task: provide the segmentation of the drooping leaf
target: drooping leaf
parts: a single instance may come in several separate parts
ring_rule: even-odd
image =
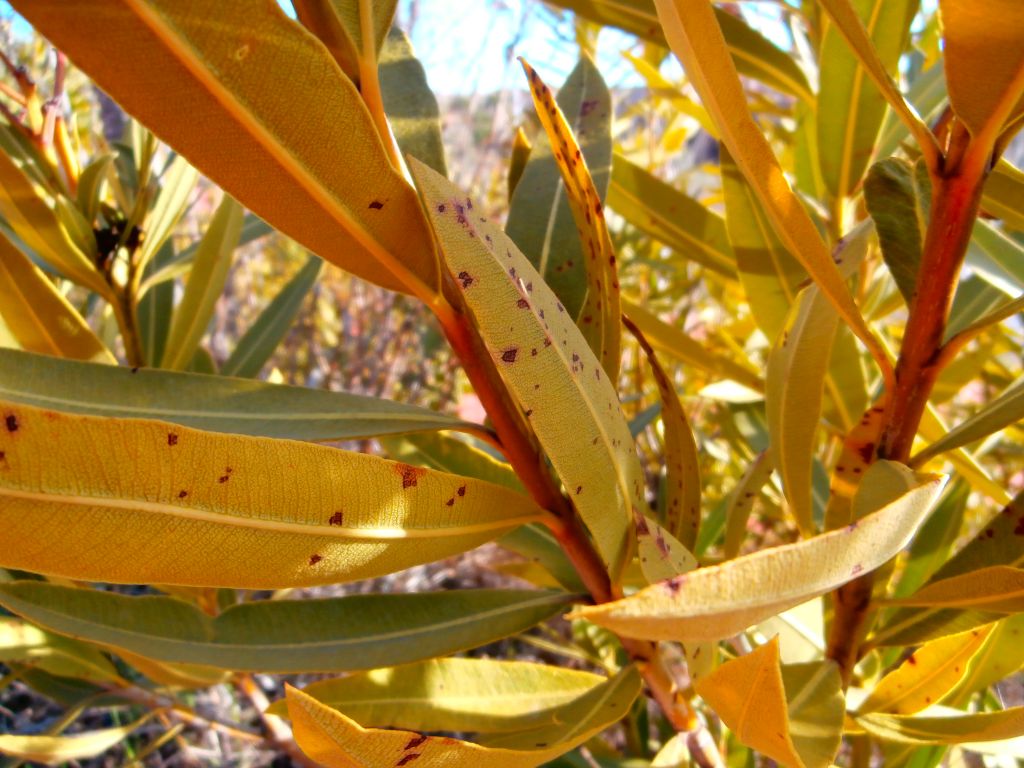
[[[557,155],[562,149],[552,142],[546,127],[536,139],[511,199],[506,232],[520,248],[562,302],[573,318],[578,318],[586,300],[588,260],[570,202],[570,196],[563,183]],[[577,141],[598,198],[603,203],[608,190],[612,150],[611,127],[612,113],[610,93],[596,66],[588,57],[582,57],[558,92],[557,104]]]
[[[17,10],[125,108],[246,207],[327,260],[384,287],[431,297],[438,287],[437,257],[415,193],[388,161],[371,118],[351,80],[344,75],[323,45],[273,3],[252,4],[246,0],[227,0],[199,8],[168,0],[93,0],[72,4],[18,0]],[[348,147],[347,162],[338,162],[337,147]],[[316,104],[316,119],[301,119]],[[95,40],[109,41],[100,50]]]
[[[863,341],[876,359],[885,361],[885,353],[862,317],[827,247],[810,216],[791,188],[773,151],[749,112],[746,97],[726,47],[721,28],[709,4],[703,0],[655,0],[659,18],[673,52],[678,56],[706,108],[719,127],[722,140],[746,179],[756,193],[778,237],[792,255],[799,261],[853,332]]]
[[[814,101],[806,76],[793,57],[779,48],[740,19],[716,7],[716,16],[720,24],[735,65],[742,74],[759,80],[783,92],[810,102]],[[579,15],[603,25],[619,27],[641,38],[666,46],[665,37],[659,24],[654,2],[650,0],[631,0],[627,4],[616,0],[557,0],[554,4],[571,9]]]
[[[695,683],[695,689],[743,744],[764,754],[787,768],[804,768],[804,763],[799,755],[791,738],[786,695],[780,670],[777,637],[749,653],[725,663]]]
[[[666,489],[665,519],[668,530],[689,550],[695,545],[701,519],[701,487],[698,452],[695,439],[673,383],[656,358],[654,350],[639,328],[627,318],[625,323],[644,351],[652,370],[662,403],[662,420],[664,432],[664,463],[666,467]]]
[[[616,256],[605,218],[603,201],[607,174],[599,182],[593,178],[572,127],[536,71],[521,59],[528,78],[536,112],[545,131],[565,188],[565,196],[575,222],[581,248],[577,255],[584,266],[583,271],[585,292],[582,307],[573,315],[584,337],[608,376],[613,382],[617,380],[621,355],[621,324],[620,291]],[[580,107],[581,115],[596,108],[610,130],[610,106],[602,112],[600,103],[585,100]],[[548,279],[547,273],[537,270],[544,279]]]
[[[454,590],[426,593],[355,595],[325,599],[253,601],[230,606],[214,619],[189,603],[165,596],[131,597],[114,593],[66,587],[42,582],[15,581],[0,584],[0,605],[50,630],[165,663],[203,665],[210,668],[245,671],[320,672],[368,669],[384,665],[405,663],[473,648],[527,629],[563,610],[574,597],[564,592],[513,590]]]
[[[340,711],[365,727],[382,727],[426,731],[497,733],[528,729],[552,724],[555,711],[604,682],[605,678],[592,673],[528,662],[469,658],[441,658],[410,665],[382,668],[344,677],[315,682],[305,687],[302,692],[324,704]],[[286,701],[280,700],[267,711],[281,715],[287,714]]]
[[[165,346],[161,367],[173,370],[184,370],[195,355],[225,284],[233,253],[239,242],[243,218],[242,208],[229,196],[225,196],[213,216],[198,250],[187,280],[183,297],[175,309]]]
[[[428,85],[425,70],[415,55],[411,42],[401,29],[395,26],[389,32],[380,53],[379,70],[380,87],[385,111],[401,150],[419,159],[441,174],[448,175],[441,135],[440,114],[437,100]]]
[[[257,377],[293,323],[306,297],[319,275],[322,262],[318,257],[309,257],[305,264],[274,298],[238,342],[232,353],[221,368],[220,373],[225,376]]]
[[[781,671],[787,702],[790,736],[797,752],[807,768],[826,768],[832,765],[841,744],[845,711],[845,703],[839,671],[835,663],[827,660],[781,666]]]
[[[883,257],[908,305],[914,295],[927,223],[917,202],[914,180],[914,169],[909,163],[899,158],[888,158],[871,166],[864,181],[864,198],[877,230]]]
[[[614,579],[631,555],[633,511],[644,509],[642,471],[614,388],[568,313],[532,266],[503,232],[475,212],[471,201],[446,180],[414,160],[413,171],[446,258],[447,266],[462,293],[487,349],[503,379],[534,430],[592,536],[600,554]]]
[[[913,744],[958,744],[966,742],[983,742],[1009,739],[1024,735],[1024,707],[1013,707],[1002,711],[944,716],[904,716],[873,713],[855,717],[856,722],[873,737],[889,742]]]
[[[1006,613],[1024,613],[1024,569],[1001,565],[994,565],[977,569],[955,576],[931,582],[907,597],[891,600],[889,604],[947,608],[954,608]]]
[[[4,402],[0,446],[3,456],[0,477],[0,525],[7,532],[0,543],[0,565],[83,580],[255,588],[309,585],[381,575],[469,549],[524,523],[540,521],[544,516],[527,497],[481,481],[415,468],[366,455],[309,444],[203,432],[165,422],[72,415]]]
[[[781,331],[802,283],[807,280],[807,274],[800,264],[790,255],[774,233],[761,205],[733,161],[727,149],[723,145],[720,150],[720,164],[726,211],[726,226],[742,285],[756,321],[769,340],[774,340]]]
[[[611,183],[608,193],[608,205],[637,228],[686,257],[716,272],[731,277],[736,274],[735,258],[722,217],[618,154],[613,155]]]
[[[640,675],[630,666],[604,684],[595,687],[553,713],[556,724],[491,738],[485,746],[443,737],[429,736],[410,731],[365,729],[344,715],[291,687],[287,689],[289,712],[298,744],[308,756],[329,768],[391,768],[404,760],[406,765],[414,760],[455,768],[477,768],[481,765],[496,768],[534,768],[583,743],[626,714],[640,690]]]
[[[943,437],[915,455],[912,461],[917,465],[922,465],[927,461],[946,452],[975,442],[1021,421],[1024,417],[1024,382],[1016,382],[995,399],[988,402],[977,412],[964,421],[945,433]]]
[[[817,106],[818,144],[823,177],[832,195],[840,198],[852,194],[871,158],[886,109],[886,99],[871,80],[868,73],[833,22],[825,26],[821,44],[819,77],[823,86],[819,89]],[[896,73],[899,60],[908,42],[910,24],[917,12],[919,0],[851,0],[850,4],[862,23],[879,62],[890,78]]]
[[[764,550],[655,584],[621,600],[574,609],[573,616],[583,618],[626,636],[649,639],[683,641],[716,640],[735,634],[751,625],[826,592],[882,565],[905,545],[941,491],[943,478],[932,475],[920,475],[914,488],[849,527],[793,544]]]
[[[440,429],[461,429],[470,425],[440,413],[397,402],[357,395],[217,376],[143,369],[132,371],[126,368],[71,361],[0,348],[0,399],[37,407],[106,417],[154,419],[215,432],[321,442]]]
[[[918,712],[936,703],[952,690],[964,678],[970,661],[983,645],[994,625],[988,625],[926,643],[915,651],[895,669],[890,672],[877,683],[868,696],[858,708],[858,713],[882,712],[906,715]]]
[[[101,729],[73,735],[0,735],[0,753],[26,761],[54,765],[74,760],[82,760],[98,756],[115,746],[152,717],[155,714],[151,712],[124,726]]]
[[[82,360],[92,360],[105,363],[115,362],[111,353],[96,336],[82,317],[57,289],[50,279],[4,236],[0,235],[0,317],[20,347],[30,352]]]
[[[1024,35],[1024,8],[1014,0],[940,0],[939,7],[943,31],[943,51],[947,85],[951,105],[958,118],[963,121],[975,140],[986,134],[990,141],[994,141],[1003,127],[1019,117],[1024,108],[1024,51],[1019,43]]]

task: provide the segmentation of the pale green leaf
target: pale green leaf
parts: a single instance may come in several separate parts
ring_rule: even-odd
[[[186,210],[186,206],[199,179],[199,174],[181,155],[176,155],[161,176],[159,192],[147,214],[144,223],[144,235],[135,257],[139,268],[144,268],[157,253],[168,239]]]
[[[807,768],[827,768],[832,765],[840,746],[845,712],[845,705],[840,674],[837,665],[831,661],[815,661],[815,662],[781,666],[781,671],[787,703],[790,737],[797,752]]]

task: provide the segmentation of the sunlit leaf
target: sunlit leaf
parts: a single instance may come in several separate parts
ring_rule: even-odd
[[[73,735],[0,735],[0,753],[23,760],[52,765],[74,760],[81,760],[98,756],[115,746],[152,717],[154,713],[148,713],[140,718],[124,726],[101,729]]]
[[[657,583],[618,601],[577,608],[571,615],[586,619],[626,636],[660,640],[693,641],[722,639],[879,567],[902,549],[937,498],[944,480],[935,475],[918,475],[914,488],[853,525],[794,544],[771,548]]]
[[[119,675],[112,663],[94,646],[49,633],[19,619],[0,616],[0,662],[27,662],[52,674],[94,681],[116,681]]]
[[[413,171],[445,254],[447,266],[463,294],[494,364],[538,437],[593,538],[610,573],[617,576],[632,551],[633,512],[644,509],[642,471],[614,388],[568,313],[529,262],[501,230],[477,214],[471,201],[449,182],[421,164],[413,163]]]
[[[834,662],[828,660],[781,666],[781,672],[786,696],[789,721],[789,734],[797,752],[807,768],[825,768],[832,765],[840,746],[845,712],[845,704],[838,667]]]
[[[288,672],[322,672],[367,669],[390,664],[399,664],[470,649],[525,630],[561,611],[574,597],[563,592],[514,590],[453,590],[429,593],[355,595],[325,599],[254,601],[231,606],[214,618],[176,598],[157,596],[131,597],[114,593],[25,581],[0,583],[0,605],[50,630],[165,663],[202,665],[216,669]]]
[[[931,607],[968,609],[1006,613],[1024,612],[1024,569],[1000,565],[979,568],[956,576],[931,582],[907,597],[891,600],[889,604]]]
[[[541,521],[543,514],[527,497],[481,481],[415,468],[370,456],[309,444],[203,432],[163,422],[71,415],[8,403],[0,405],[4,421],[0,436],[3,471],[0,475],[0,525],[7,532],[0,543],[0,565],[83,580],[260,588],[319,584],[384,574],[467,550],[524,523]]]
[[[1001,711],[949,716],[908,716],[869,714],[856,717],[856,722],[873,737],[886,741],[913,744],[958,744],[966,742],[979,742],[1009,739],[1024,735],[1024,707],[1015,707]]]

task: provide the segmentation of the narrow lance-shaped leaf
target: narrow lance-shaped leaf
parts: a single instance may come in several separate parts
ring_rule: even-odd
[[[508,237],[475,211],[471,200],[433,171],[414,161],[412,168],[451,273],[468,306],[482,338],[502,378],[535,431],[614,579],[631,555],[633,512],[644,509],[642,472],[615,389],[562,304]]]
[[[723,549],[725,559],[732,559],[738,555],[747,531],[747,525],[752,512],[754,502],[764,485],[769,482],[774,467],[771,460],[771,452],[766,450],[761,452],[754,458],[730,495],[726,513],[725,538]]]
[[[995,712],[930,717],[869,714],[856,717],[856,723],[875,738],[888,742],[925,745],[930,744],[958,744],[968,742],[997,741],[1014,738],[1024,735],[1024,707],[1014,707]]]
[[[655,0],[659,18],[672,49],[679,58],[705,106],[720,129],[722,140],[750,185],[754,189],[778,236],[789,252],[801,263],[852,330],[865,344],[879,363],[888,371],[886,354],[862,317],[826,245],[806,210],[791,188],[769,144],[748,111],[746,98],[711,6],[706,0]]]
[[[346,677],[314,682],[303,689],[304,693],[333,708],[365,726],[430,731],[497,733],[527,729],[552,724],[556,710],[605,682],[605,678],[592,673],[528,662],[470,658],[440,658],[406,666],[375,669]],[[286,701],[280,699],[267,711],[274,714],[287,715]]]
[[[1005,159],[1001,159],[986,179],[982,201],[983,208],[1003,221],[1005,225],[1017,230],[1024,229],[1024,172],[1009,163]]]
[[[71,735],[0,735],[0,753],[26,761],[54,765],[95,757],[103,754],[118,744],[156,714],[151,712],[126,725],[102,729]]]
[[[739,18],[716,6],[715,12],[736,67],[744,75],[761,81],[783,92],[813,104],[814,98],[805,74],[793,56],[779,48]],[[658,20],[655,4],[652,0],[631,0],[627,4],[616,0],[557,0],[552,4],[571,9],[578,14],[599,24],[618,27],[641,38],[665,46],[666,41]]]
[[[742,285],[755,319],[769,340],[775,340],[781,331],[802,283],[806,282],[807,274],[800,264],[788,252],[776,236],[754,191],[745,180],[726,148],[722,146],[720,150],[720,166],[726,210],[726,226]]]
[[[984,644],[995,625],[989,625],[928,642],[916,650],[903,662],[879,681],[858,708],[857,713],[882,712],[907,715],[921,711],[938,702],[958,684],[967,672],[969,662]]]
[[[835,309],[816,284],[802,291],[769,355],[766,382],[766,405],[774,466],[779,471],[791,512],[802,534],[807,537],[814,532],[812,493],[812,473],[815,441],[820,419],[828,366],[839,318]],[[849,236],[837,250],[837,259],[846,275],[855,270],[865,254],[870,236],[870,227],[863,226]]]
[[[360,81],[361,65],[364,58],[364,25],[360,10],[361,0],[294,0],[292,4],[300,21],[326,45],[342,69],[357,85]],[[376,0],[368,4],[370,11],[370,30],[374,45],[371,50],[380,51],[392,24],[398,0]]]
[[[401,403],[359,395],[215,376],[119,367],[84,363],[0,349],[0,399],[37,407],[105,417],[154,419],[215,432],[321,442],[439,429],[468,429],[473,426],[441,413]]]
[[[819,78],[823,86],[819,89],[816,113],[817,117],[818,145],[823,177],[832,195],[842,198],[853,193],[872,155],[886,109],[886,99],[870,79],[869,74],[834,23],[826,24],[821,45]],[[909,28],[918,8],[919,0],[851,0],[852,8],[863,24],[878,61],[890,78],[895,73],[909,36]]]
[[[174,598],[161,596],[132,597],[109,592],[60,586],[36,581],[0,582],[0,605],[52,631],[164,663],[201,665],[217,669],[290,673],[356,670],[391,664],[401,664],[470,649],[528,629],[563,610],[574,597],[564,592],[516,590],[453,590],[429,593],[353,595],[326,599],[254,601],[231,606],[213,618],[191,604]]]
[[[639,328],[627,317],[624,322],[643,350],[651,366],[662,404],[662,420],[664,431],[664,463],[666,467],[666,479],[667,499],[665,507],[665,520],[667,529],[688,549],[694,548],[701,519],[701,487],[698,452],[695,439],[673,383],[658,361],[653,349]]]
[[[280,291],[241,338],[230,356],[221,368],[220,373],[225,376],[256,377],[269,359],[292,325],[306,297],[319,275],[322,263],[318,257],[310,256],[302,267]]]
[[[559,156],[564,153],[559,138],[549,135],[554,118],[540,107],[543,132],[537,137],[511,199],[506,232],[528,258],[572,316],[578,319],[587,299],[589,259],[572,204],[573,186],[563,184],[564,171],[560,166]],[[595,64],[586,56],[580,59],[559,91],[556,104],[570,130],[562,130],[573,137],[589,172],[599,202],[603,203],[608,189],[612,150],[611,123],[613,116],[610,93]]]
[[[202,432],[161,422],[70,415],[2,402],[0,432],[0,524],[7,533],[0,544],[0,566],[93,581],[258,588],[310,585],[376,576],[464,551],[524,523],[541,521],[545,515],[524,496],[476,480],[415,468],[366,455],[308,444]]]
[[[389,289],[432,296],[439,283],[436,253],[415,193],[388,161],[371,118],[354,84],[342,73],[323,45],[273,3],[225,0],[198,9],[172,0],[90,0],[69,5],[59,0],[41,2],[18,0],[17,10],[124,107],[246,207],[330,262]],[[338,162],[337,147],[348,147],[347,162]],[[101,39],[111,42],[100,50],[94,42]],[[317,119],[306,119],[314,106]]]
[[[608,205],[631,224],[684,256],[716,272],[731,278],[736,274],[735,259],[722,217],[620,155],[614,154],[611,183],[608,194]]]
[[[438,103],[427,82],[425,70],[415,55],[411,42],[402,30],[396,26],[390,30],[380,54],[379,75],[382,99],[391,126],[401,150],[421,160],[443,175],[447,175]]]
[[[572,615],[603,626],[625,636],[656,640],[686,641],[717,640],[736,634],[749,626],[832,589],[882,565],[904,547],[942,489],[943,477],[931,475],[918,476],[916,486],[854,525],[794,544],[768,549],[670,579],[648,587],[628,597],[600,605],[577,608]]]
[[[521,126],[516,129],[513,141],[509,162],[507,185],[510,204],[514,196],[515,190],[521,179],[532,151],[532,145]]]
[[[328,768],[349,768],[356,765],[366,768],[389,768],[419,760],[425,765],[435,764],[453,768],[476,768],[482,764],[492,768],[531,768],[543,764],[585,742],[625,715],[640,691],[640,676],[632,665],[613,678],[583,694],[554,713],[555,724],[490,738],[485,746],[449,738],[430,736],[409,731],[365,729],[340,712],[329,708],[294,688],[287,688],[288,707],[297,743],[307,755]]]
[[[243,219],[243,209],[229,196],[225,195],[209,224],[190,271],[183,297],[175,310],[162,361],[162,367],[174,370],[183,370],[192,359],[207,328],[217,300],[222,293],[233,253],[239,241]]]
[[[12,617],[0,617],[0,661],[9,664],[13,662],[26,662],[51,674],[102,682],[118,681],[119,677],[117,670],[101,651],[93,645],[46,632],[30,623]]]
[[[1024,570],[1006,565],[994,565],[936,581],[931,582],[907,597],[889,601],[889,604],[978,610],[1005,613],[1015,613],[1024,612]]]
[[[621,354],[621,322],[620,293],[615,253],[605,219],[602,193],[591,176],[586,160],[569,124],[551,94],[550,90],[525,60],[520,60],[527,75],[536,112],[545,130],[566,190],[566,195],[578,233],[584,270],[586,291],[583,304],[576,316],[577,325],[612,382],[617,381]],[[581,106],[581,113],[599,106],[585,101]]]
[[[114,358],[84,320],[39,268],[4,236],[0,234],[0,316],[20,347],[31,352],[76,359],[111,363],[115,362]]]
[[[1019,614],[1002,620],[996,623],[983,646],[968,663],[966,673],[958,685],[947,698],[951,705],[958,708],[964,707],[975,693],[983,690],[1016,672],[1024,665],[1024,644],[1021,639],[1024,634],[1024,614]]]
[[[144,235],[135,256],[138,269],[143,269],[156,254],[167,240],[184,213],[189,199],[199,179],[199,173],[183,157],[179,155],[174,157],[160,178],[160,190],[147,214],[144,224]]]

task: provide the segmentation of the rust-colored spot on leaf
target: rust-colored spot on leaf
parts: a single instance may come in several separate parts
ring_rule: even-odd
[[[428,737],[425,735],[417,735],[412,738],[405,746],[403,749],[406,751],[417,747],[427,741]]]
[[[679,592],[680,589],[685,580],[685,575],[678,575],[663,582],[667,591],[674,595]]]
[[[865,464],[869,464],[873,461],[875,452],[875,445],[873,441],[857,447],[857,453]]]
[[[222,484],[228,482],[229,478],[229,475],[223,475],[218,478],[218,483]]]
[[[320,562],[324,558],[319,554],[313,554],[309,559],[309,566],[313,566]]]
[[[1018,520],[1018,521],[1016,526],[1014,530],[1014,534],[1020,536],[1024,535],[1024,516]]]
[[[182,499],[188,496],[188,491],[186,490],[180,490],[178,494],[178,498]]]
[[[338,510],[330,517],[328,523],[332,526],[343,526],[344,516],[342,510]]]
[[[505,350],[504,350],[501,356],[502,361],[508,363],[515,363],[517,356],[519,350],[518,347],[511,347]]]
[[[167,438],[167,443],[169,447],[175,446],[178,442],[178,435],[175,433],[168,433]]]
[[[421,753],[409,753],[401,758],[396,764],[396,768],[403,766],[411,762],[419,757]]]
[[[402,488],[406,489],[417,486],[419,477],[425,474],[426,470],[405,464],[397,464],[394,469],[402,479]]]
[[[517,307],[521,309],[525,309],[529,308],[529,302],[525,298],[521,298],[517,300]]]
[[[911,665],[913,666],[917,664],[916,656],[912,654],[912,655],[908,657],[907,662]]]
[[[458,275],[458,279],[461,283],[464,290],[474,283],[474,279],[469,273],[465,271],[461,271]]]
[[[19,423],[16,414],[10,413],[5,416],[5,421],[6,429],[11,433],[18,431],[19,427]]]
[[[375,210],[379,210],[384,207],[384,203],[377,200],[373,200],[369,205],[369,208]]]
[[[466,487],[467,486],[463,485],[457,489],[457,495],[461,497],[464,497],[466,492]]]
[[[446,506],[450,507],[454,505],[455,500],[454,496],[446,501]]]
[[[446,206],[442,203],[441,203],[436,206],[436,208],[437,212],[443,214],[446,210]]]

